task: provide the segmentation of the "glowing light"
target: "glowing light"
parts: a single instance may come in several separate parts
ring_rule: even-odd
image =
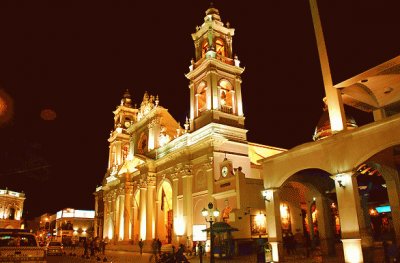
[[[193,241],[206,241],[207,239],[207,233],[206,231],[202,231],[206,229],[206,225],[193,225]]]
[[[280,205],[280,209],[281,219],[282,227],[288,227],[290,223],[290,217],[289,208],[287,204],[283,203],[281,204]]]
[[[265,198],[263,199],[269,202],[272,200],[273,195],[273,191],[271,190],[264,190],[263,192],[262,190],[262,196]]]
[[[313,213],[312,211],[312,219],[313,223],[316,223],[317,221],[317,214],[318,212],[316,208]]]
[[[56,112],[54,110],[50,109],[43,109],[40,114],[40,116],[43,120],[50,121],[55,120],[57,116]]]
[[[265,218],[264,214],[257,214],[255,218],[255,222],[257,227],[260,228],[264,228],[266,225],[266,216]]]
[[[11,98],[4,90],[0,89],[0,127],[3,123],[7,123],[12,118],[13,114],[13,102]]]
[[[185,227],[185,223],[182,217],[177,217],[175,221],[175,227],[174,225],[175,233],[176,235],[181,236],[184,234]]]
[[[349,262],[354,263],[363,262],[363,259],[361,245],[361,240],[359,239],[342,239],[344,254],[345,262]]]
[[[278,242],[268,242],[271,244],[272,252],[272,256],[273,262],[279,262],[278,244]]]
[[[375,209],[371,208],[369,211],[369,213],[371,216],[375,216],[379,214],[378,213]]]

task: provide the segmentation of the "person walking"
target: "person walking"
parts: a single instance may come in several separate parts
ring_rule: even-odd
[[[95,256],[95,243],[94,239],[91,239],[90,244],[90,257]]]
[[[157,239],[156,243],[157,241],[157,246],[158,254],[161,255],[162,242],[158,239]]]
[[[84,251],[84,256],[87,256],[88,254],[88,247],[89,247],[88,243],[86,239],[85,238],[83,243]]]
[[[139,244],[140,251],[140,255],[142,255],[144,243],[142,239],[141,238],[138,244]]]

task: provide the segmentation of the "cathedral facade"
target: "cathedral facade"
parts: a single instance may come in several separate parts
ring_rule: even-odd
[[[258,160],[285,151],[281,149],[248,142],[244,123],[245,117],[243,112],[241,75],[244,71],[232,49],[234,29],[222,23],[218,10],[211,6],[206,12],[203,24],[192,35],[195,48],[195,58],[191,62],[190,69],[186,76],[189,81],[190,97],[190,115],[182,127],[161,104],[159,98],[146,92],[139,107],[135,106],[128,90],[124,94],[120,104],[114,112],[114,127],[109,138],[109,157],[108,168],[101,185],[95,191],[96,205],[96,215],[95,232],[100,236],[118,243],[135,242],[139,240],[150,241],[157,238],[166,243],[176,244],[202,240],[202,230],[209,226],[201,212],[210,203],[220,211],[220,216],[211,219],[215,222],[226,222],[238,230],[233,234],[235,239],[247,239],[265,233],[266,214],[264,201],[261,192],[264,188]]]

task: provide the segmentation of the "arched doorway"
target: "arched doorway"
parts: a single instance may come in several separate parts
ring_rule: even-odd
[[[296,257],[304,251],[313,251],[314,254],[335,255],[335,224],[333,210],[331,205],[336,203],[336,198],[334,190],[334,182],[330,177],[329,173],[320,169],[305,169],[295,173],[286,180],[280,187],[266,190],[271,193],[265,195],[267,216],[267,225],[269,238],[273,246],[282,246],[280,250],[280,256]],[[295,247],[300,248],[296,251]]]
[[[157,210],[158,214],[157,219],[157,235],[159,239],[165,243],[169,244],[172,242],[173,224],[173,220],[172,197],[172,189],[171,184],[168,180],[163,180],[158,190],[157,197]]]

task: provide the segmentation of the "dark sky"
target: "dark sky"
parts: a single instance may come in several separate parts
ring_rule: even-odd
[[[93,192],[102,179],[106,170],[108,154],[108,137],[113,124],[113,111],[118,104],[125,89],[129,89],[136,103],[140,104],[145,90],[160,96],[160,104],[168,109],[181,124],[189,113],[189,97],[188,80],[184,77],[194,53],[194,46],[190,35],[202,21],[210,2],[205,0],[175,1],[55,1],[0,1],[0,95],[13,105],[13,112],[8,121],[3,114],[0,121],[0,188],[26,192],[25,211],[34,216],[68,207],[79,209],[94,209]],[[236,30],[233,42],[234,53],[238,55],[244,68],[242,90],[249,141],[290,149],[299,144],[311,141],[315,126],[322,112],[324,92],[308,1],[247,1],[215,0],[215,5],[220,11],[223,22],[229,22]],[[334,84],[340,82],[398,55],[400,47],[398,9],[394,1],[320,1],[320,11]],[[55,120],[43,120],[40,115],[42,109],[52,109],[56,114]],[[371,115],[351,111],[360,125],[371,120]]]

